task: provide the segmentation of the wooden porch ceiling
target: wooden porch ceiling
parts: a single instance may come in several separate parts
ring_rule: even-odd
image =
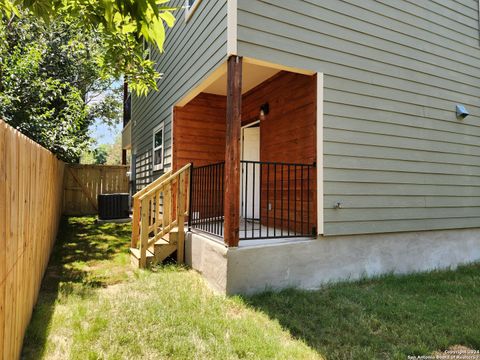
[[[275,64],[252,58],[243,58],[242,89],[242,94],[246,93],[260,84],[269,79],[281,71],[286,71],[306,75],[315,75],[315,71],[296,68],[283,65]],[[224,62],[196,87],[194,88],[179,101],[174,105],[177,107],[183,107],[202,92],[216,95],[227,96],[227,62]]]
[[[281,71],[278,69],[250,63],[244,63],[243,67],[242,82],[242,93],[244,94],[258,85],[267,80],[279,72]],[[225,73],[206,88],[204,91],[206,93],[225,96],[227,95],[227,74]]]

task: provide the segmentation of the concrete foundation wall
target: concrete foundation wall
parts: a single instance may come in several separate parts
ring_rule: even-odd
[[[466,229],[464,230],[434,231],[387,234],[327,237],[314,240],[302,240],[258,245],[227,249],[222,245],[203,236],[195,235],[193,241],[189,242],[192,267],[201,272],[214,288],[228,294],[249,294],[266,290],[292,287],[315,289],[326,283],[342,280],[354,280],[365,276],[369,277],[389,273],[402,274],[451,267],[480,260],[480,229]]]
[[[214,290],[222,293],[226,293],[227,283],[227,253],[228,249],[222,244],[212,240],[205,236],[193,233],[188,233],[185,240],[185,261],[187,265],[200,272]]]

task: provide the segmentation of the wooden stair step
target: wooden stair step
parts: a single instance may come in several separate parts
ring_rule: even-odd
[[[173,244],[166,240],[162,239],[160,239],[154,244],[153,251],[155,258],[156,262],[162,262],[175,251],[176,251],[177,247],[176,243],[174,244]]]
[[[176,244],[178,240],[178,228],[175,228],[165,235],[164,236],[164,241],[166,241],[171,244]],[[163,240],[158,240],[161,241]]]
[[[166,245],[173,245],[168,240],[164,238],[165,239],[161,239],[156,242],[155,241],[155,245],[159,246]]]
[[[136,267],[140,267],[140,250],[136,248],[130,248],[130,252],[131,256],[130,257],[132,266]],[[154,255],[151,251],[147,250],[146,253],[146,260],[147,266],[151,264],[154,259]]]
[[[167,240],[161,239],[155,243],[155,244],[150,247],[149,248],[148,250],[153,254],[156,261],[163,261],[159,259],[159,252],[163,250],[161,250],[162,247],[173,246],[177,246],[173,244],[170,244]]]

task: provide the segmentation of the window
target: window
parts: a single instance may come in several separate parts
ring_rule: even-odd
[[[164,127],[163,123],[158,127],[154,129],[153,136],[153,170],[156,171],[163,170],[164,147]]]
[[[185,12],[186,16],[186,20],[187,22],[198,6],[201,1],[202,0],[185,0],[185,5],[186,10]]]

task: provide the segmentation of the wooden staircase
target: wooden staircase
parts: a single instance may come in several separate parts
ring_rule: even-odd
[[[190,164],[172,174],[172,171],[166,173],[133,196],[133,214],[131,248],[130,249],[132,266],[144,268],[153,263],[161,263],[176,251],[178,263],[184,263],[185,218],[188,214],[190,195],[189,186],[191,170]]]

